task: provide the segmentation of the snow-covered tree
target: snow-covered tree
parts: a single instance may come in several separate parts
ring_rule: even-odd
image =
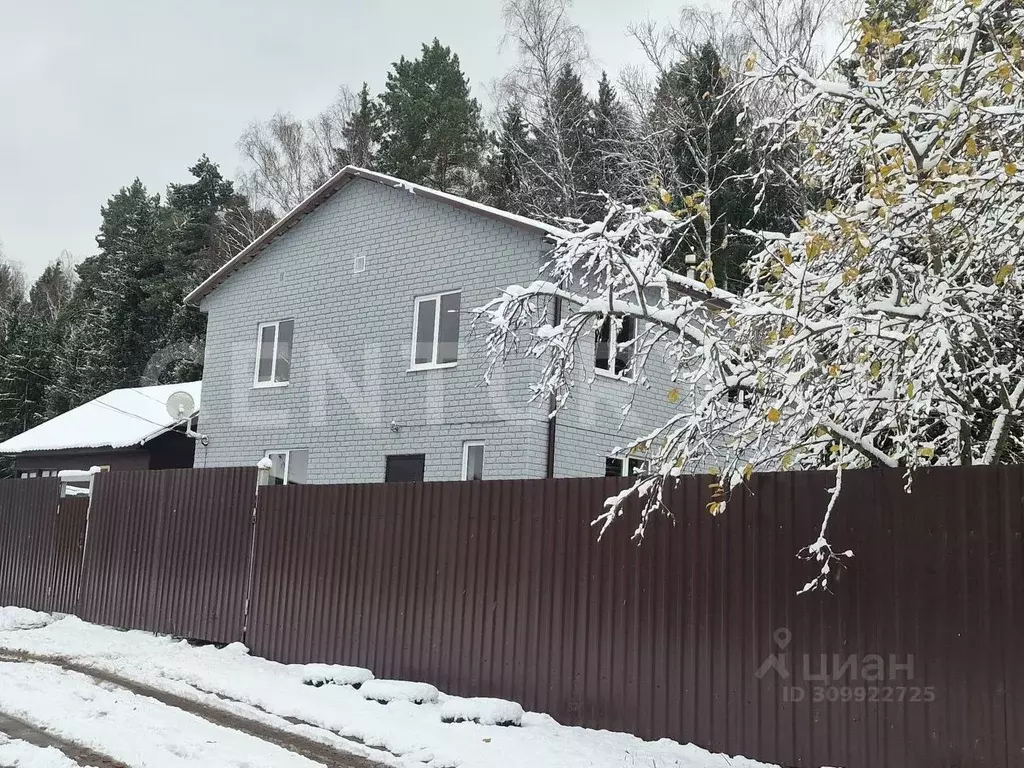
[[[1024,448],[1021,418],[1024,395],[1024,278],[1019,267],[1024,231],[1024,173],[1017,172],[1024,152],[1024,9],[1017,0],[933,0],[901,25],[861,20],[858,56],[842,82],[818,80],[794,62],[771,73],[775,87],[787,88],[795,111],[770,127],[777,146],[799,140],[808,150],[801,176],[816,187],[823,206],[807,212],[793,233],[757,233],[762,246],[750,259],[750,285],[739,296],[718,289],[707,269],[694,280],[668,272],[661,266],[679,219],[669,195],[645,207],[611,201],[604,219],[556,243],[545,275],[529,286],[511,286],[479,313],[490,323],[489,345],[495,359],[518,349],[546,361],[535,391],[560,406],[571,396],[579,342],[611,316],[641,318],[633,345],[637,387],[664,386],[642,375],[649,354],[669,357],[675,377],[663,395],[679,409],[671,420],[623,448],[646,454],[649,470],[628,492],[609,500],[603,519],[606,525],[623,514],[629,494],[644,498],[642,523],[660,508],[663,489],[679,474],[711,470],[719,480],[709,513],[724,512],[731,493],[757,469],[824,468],[837,472],[833,504],[846,468],[881,466],[912,470],[933,465],[989,464],[1019,459]],[[830,506],[824,513],[820,537],[805,553],[821,562],[821,574],[807,586],[823,586],[837,558],[826,540]],[[554,328],[549,320],[552,296],[563,301],[562,321]]]

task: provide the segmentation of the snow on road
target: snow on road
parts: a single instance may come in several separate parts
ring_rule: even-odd
[[[45,725],[48,731],[61,739],[85,745],[114,759],[132,766],[272,766],[311,768],[316,763],[250,736],[209,723],[202,718],[130,692],[102,687],[86,676],[47,665],[28,663],[0,663],[0,710],[19,719],[37,725]]]
[[[0,733],[0,766],[22,766],[36,768],[78,768],[78,764],[68,758],[59,750],[52,747],[38,747],[23,740],[11,739]]]
[[[125,632],[86,623],[74,617],[58,618],[21,609],[0,608],[0,649],[62,658],[208,705],[212,703],[266,723],[268,718],[303,731],[309,738],[346,738],[352,749],[386,764],[406,766],[497,768],[528,765],[532,768],[632,768],[768,768],[751,760],[712,754],[695,746],[664,740],[648,742],[627,734],[562,726],[544,714],[524,713],[521,727],[442,722],[442,707],[452,698],[441,694],[437,702],[418,704],[398,700],[384,705],[367,699],[352,686],[326,684],[316,688],[303,682],[311,676],[325,678],[323,667],[313,676],[305,665],[286,665],[251,656],[239,643],[221,649],[191,646],[182,641],[138,631]],[[97,683],[88,677],[49,665],[0,663],[0,710],[33,722],[47,722],[68,739],[80,740],[132,766],[293,766],[317,764],[246,734],[235,732],[149,698]]]

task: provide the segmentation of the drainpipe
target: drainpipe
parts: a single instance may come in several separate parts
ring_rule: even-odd
[[[554,394],[550,394],[548,404],[548,419],[546,465],[546,478],[553,478],[555,474],[556,420],[556,416],[552,414],[556,405],[556,398]],[[554,297],[553,325],[556,326],[561,323],[561,318],[562,310],[560,297]]]

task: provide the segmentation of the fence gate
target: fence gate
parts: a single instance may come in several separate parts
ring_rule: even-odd
[[[256,470],[247,468],[219,468],[103,473],[95,480],[81,580],[79,615],[87,621],[225,643],[243,639],[244,607],[250,563]]]

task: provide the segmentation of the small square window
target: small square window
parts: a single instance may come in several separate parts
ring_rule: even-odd
[[[357,274],[365,271],[366,265],[366,255],[358,255],[354,257],[353,264],[353,273]]]
[[[462,480],[483,480],[484,453],[484,441],[466,441],[463,445]]]
[[[461,292],[450,292],[417,298],[415,305],[411,368],[427,368],[451,366],[457,364],[461,305]]]
[[[628,316],[610,316],[605,318],[595,335],[595,370],[604,371],[617,377],[632,378],[632,366],[634,355],[634,342],[636,335],[636,318]]]
[[[286,385],[290,380],[290,370],[292,357],[293,321],[287,320],[263,323],[259,324],[256,360],[254,379],[254,386],[258,387]]]
[[[265,457],[271,459],[270,484],[275,485],[306,484],[307,480],[308,462],[308,450],[279,449],[266,451]]]

